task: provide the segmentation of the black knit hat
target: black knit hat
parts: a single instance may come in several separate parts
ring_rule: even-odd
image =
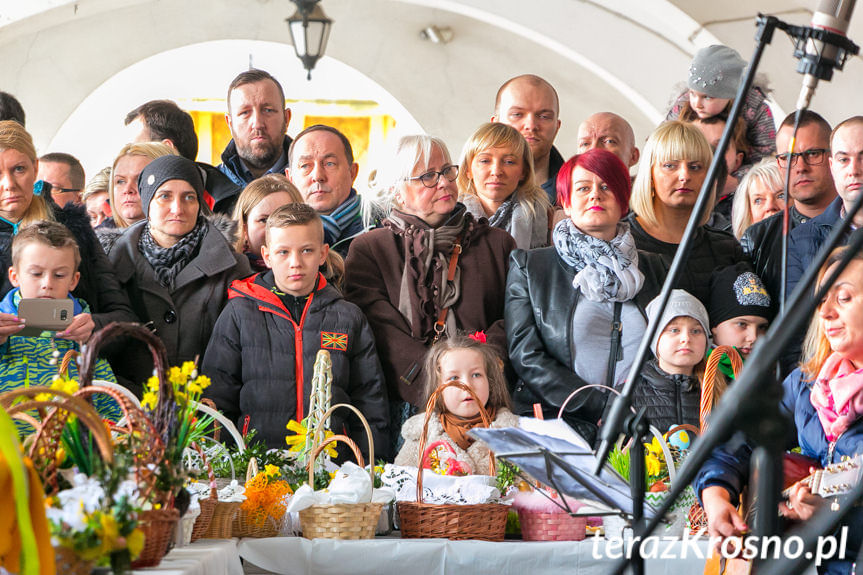
[[[744,262],[740,262],[734,265],[718,269],[713,272],[710,283],[710,290],[709,315],[711,328],[729,319],[742,316],[757,316],[771,321],[775,313],[771,298],[759,276],[755,274],[750,265]]]
[[[199,169],[196,164],[192,161],[180,156],[168,155],[156,158],[143,169],[138,178],[138,188],[144,214],[149,214],[149,205],[154,196],[157,189],[169,180],[182,180],[188,182],[194,189],[197,195],[199,206],[204,206],[203,185]]]

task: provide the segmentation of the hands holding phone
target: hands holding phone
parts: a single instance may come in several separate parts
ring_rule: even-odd
[[[81,313],[73,317],[73,321],[65,330],[56,334],[56,337],[75,341],[80,344],[86,344],[95,328],[95,324],[90,313]]]
[[[0,313],[0,344],[5,343],[9,336],[17,333],[26,326],[24,320],[13,314]]]

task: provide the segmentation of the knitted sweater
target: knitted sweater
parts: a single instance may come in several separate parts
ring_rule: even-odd
[[[465,450],[459,447],[444,431],[439,418],[435,413],[429,420],[426,446],[442,440],[447,442],[453,449],[456,459],[469,465],[473,474],[490,475],[489,461],[489,450],[486,444],[478,440],[473,443]],[[399,453],[396,457],[394,463],[403,466],[418,466],[420,461],[419,446],[420,437],[422,433],[425,413],[420,413],[408,419],[404,424],[401,431],[405,441]],[[499,428],[514,427],[518,425],[518,417],[507,409],[501,407],[491,424],[491,428]]]

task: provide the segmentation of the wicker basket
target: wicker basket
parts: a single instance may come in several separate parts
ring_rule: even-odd
[[[193,442],[192,447],[198,452],[208,471],[208,478],[210,482],[210,496],[207,498],[199,499],[200,513],[196,519],[191,532],[190,542],[196,541],[204,536],[210,526],[218,499],[218,494],[212,466],[200,446]]]
[[[260,524],[255,523],[250,517],[247,511],[240,507],[234,518],[232,526],[232,537],[268,538],[277,536],[282,526],[282,519],[276,520],[269,516]]]
[[[206,531],[204,537],[208,539],[228,539],[232,537],[233,527],[233,523],[242,502],[234,502],[216,501],[214,506],[212,518]]]
[[[95,563],[94,561],[87,561],[83,560],[72,550],[65,547],[58,546],[54,546],[56,572],[65,575],[90,575]]]
[[[384,503],[368,502],[366,503],[315,505],[299,511],[303,537],[310,539],[320,538],[327,539],[369,539],[374,538],[377,525]],[[350,447],[360,467],[364,467],[363,456],[354,441],[344,435],[334,435],[313,448],[308,465],[310,486],[314,486],[314,464],[317,457],[329,443],[341,440]],[[343,407],[350,409],[356,413],[365,429],[369,446],[370,467],[369,471],[372,487],[374,483],[374,448],[371,430],[365,418],[357,408],[347,404],[338,404],[331,407],[319,420],[324,423],[336,408]],[[316,429],[315,440],[320,436]]]
[[[587,516],[572,516],[565,512],[557,513],[546,513],[520,509],[518,515],[523,539],[529,541],[579,541],[586,538]]]
[[[139,556],[131,565],[133,569],[158,566],[167,551],[173,537],[173,530],[179,519],[179,510],[172,508],[167,509],[151,510],[142,512],[139,516],[140,526],[144,533],[145,540],[143,548]]]
[[[417,502],[401,501],[397,504],[401,523],[401,533],[403,538],[446,538],[454,540],[471,539],[493,541],[503,541],[507,515],[510,507],[502,504],[477,504],[467,505],[445,504],[428,504],[423,502],[423,474],[422,461],[427,439],[428,425],[436,403],[443,390],[449,387],[457,387],[468,392],[477,403],[484,426],[489,428],[490,424],[488,415],[478,398],[471,388],[458,381],[449,381],[438,387],[429,398],[426,407],[426,415],[420,439],[417,476]],[[494,455],[490,452],[490,471],[493,476],[496,472]]]

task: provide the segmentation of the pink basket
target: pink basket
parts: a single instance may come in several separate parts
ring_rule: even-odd
[[[574,517],[566,513],[545,513],[527,510],[519,509],[518,513],[523,539],[530,541],[577,541],[584,540],[586,536],[587,516]]]

